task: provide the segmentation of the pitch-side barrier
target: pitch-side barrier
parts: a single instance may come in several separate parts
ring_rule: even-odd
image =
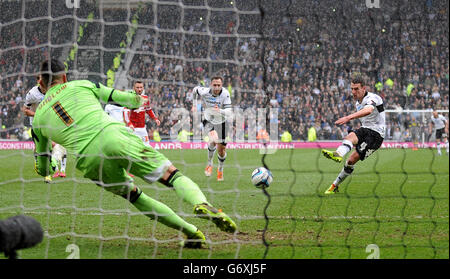
[[[291,149],[314,148],[322,148],[331,149],[336,148],[342,143],[339,141],[319,141],[317,142],[291,142],[287,143],[283,142],[272,142],[265,144],[257,142],[246,142],[242,143],[238,142],[231,142],[227,144],[227,149],[281,149]],[[150,145],[156,149],[206,149],[208,144],[205,142],[150,142]],[[410,142],[395,142],[385,141],[380,148],[436,148],[436,142],[415,143]],[[0,150],[34,150],[34,143],[30,141],[0,141]]]

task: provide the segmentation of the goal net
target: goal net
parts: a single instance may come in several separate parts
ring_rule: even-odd
[[[44,241],[35,247],[21,251],[21,258],[85,258],[230,259],[423,258],[448,258],[448,207],[449,197],[448,146],[444,137],[437,139],[431,111],[435,108],[448,122],[448,1],[412,1],[206,0],[7,0],[0,3],[0,220],[19,214],[31,215],[40,222],[44,231]],[[147,183],[143,177],[134,177],[134,182],[145,194],[165,204],[182,218],[198,227],[206,235],[206,248],[196,250],[180,246],[184,234],[144,215],[126,200],[97,186],[76,169],[76,154],[67,154],[66,178],[54,177],[49,184],[34,172],[34,156],[30,120],[22,111],[26,93],[35,85],[41,62],[51,57],[65,63],[68,81],[87,80],[125,91],[132,90],[136,81],[142,81],[151,106],[161,125],[147,117],[146,128],[151,146],[162,153],[185,175],[196,183],[209,201],[236,221],[237,229],[234,233],[221,232],[213,223],[195,216],[192,206],[179,198],[172,188],[159,183]],[[344,167],[322,157],[321,149],[335,150],[350,131],[361,127],[358,119],[338,126],[334,121],[356,111],[350,88],[350,76],[359,71],[366,77],[367,90],[382,96],[386,110],[387,134],[381,148],[355,166],[354,172],[340,185],[340,192],[333,195],[323,194]],[[224,165],[224,181],[217,181],[218,149],[213,156],[214,167],[211,177],[204,174],[208,159],[209,134],[204,130],[200,106],[195,106],[193,88],[197,86],[209,87],[214,76],[221,76],[232,101],[233,118],[227,122],[227,155]],[[251,171],[263,166],[269,169],[275,178],[269,188],[257,189],[251,182]]]

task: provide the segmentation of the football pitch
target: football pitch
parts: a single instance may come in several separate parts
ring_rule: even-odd
[[[196,182],[212,204],[232,217],[238,225],[238,231],[233,234],[223,233],[210,222],[193,216],[192,207],[179,199],[174,191],[160,184],[148,184],[136,177],[135,182],[150,196],[168,205],[176,212],[205,233],[208,244],[204,249],[188,249],[179,247],[182,234],[144,216],[124,199],[105,191],[83,177],[74,167],[74,157],[68,157],[67,178],[54,178],[52,184],[47,184],[34,171],[33,151],[12,150],[0,152],[0,220],[19,214],[25,214],[39,220],[44,231],[44,240],[37,246],[19,251],[22,259],[62,259],[76,255],[83,259],[150,259],[337,259],[365,259],[372,256],[375,250],[381,259],[414,259],[449,258],[449,156],[437,156],[435,149],[387,149],[379,150],[366,160],[357,164],[353,173],[341,186],[339,193],[329,196],[323,195],[343,166],[322,157],[319,149],[279,150],[264,157],[264,162],[273,173],[274,180],[266,192],[253,186],[250,180],[251,171],[263,164],[259,150],[229,150],[224,171],[225,182],[217,182],[215,176],[205,177],[204,170],[207,155],[205,150],[161,150],[181,171]]]

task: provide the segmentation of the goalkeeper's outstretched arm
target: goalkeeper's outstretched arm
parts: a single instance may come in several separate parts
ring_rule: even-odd
[[[135,109],[133,108],[138,108],[143,105],[146,100],[141,96],[132,92],[122,91],[113,88],[107,87],[99,83],[97,83],[94,89],[94,93],[99,100],[104,103],[116,105],[120,106]]]
[[[46,137],[42,135],[39,128],[32,128],[32,137],[35,144],[35,151],[34,155],[35,159],[35,169],[36,173],[42,176],[46,176],[51,175],[55,172],[56,166],[56,162],[53,160],[51,155],[52,151],[52,145],[50,140]]]

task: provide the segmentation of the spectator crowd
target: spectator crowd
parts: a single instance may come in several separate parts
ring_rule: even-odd
[[[159,128],[152,122],[148,123],[149,132],[158,129],[161,136],[167,138],[174,123],[171,114],[174,108],[192,109],[192,88],[198,85],[208,86],[211,77],[217,75],[224,76],[224,87],[231,88],[233,106],[237,109],[271,108],[278,111],[278,135],[289,130],[294,140],[307,141],[310,127],[316,130],[318,140],[340,140],[360,122],[354,121],[344,126],[336,126],[333,121],[356,110],[349,88],[349,78],[352,72],[361,72],[366,76],[368,90],[381,95],[387,110],[449,110],[448,0],[380,1],[380,8],[367,8],[364,1],[303,0],[291,1],[247,1],[208,1],[208,6],[204,6],[204,0],[180,0],[181,5],[146,3],[139,18],[140,28],[148,30],[142,43],[132,53],[133,57],[128,73],[129,87],[136,80],[144,80],[147,94],[162,123]],[[36,1],[34,13],[28,8],[21,14],[22,6],[12,1],[2,1],[0,12],[2,16],[0,44],[0,127],[0,139],[21,133],[21,127],[29,124],[20,111],[26,92],[33,84],[39,63],[45,57],[64,54],[64,44],[71,45],[76,38],[73,34],[73,20],[56,18],[69,14],[55,8],[48,12],[48,5],[37,5],[48,1]],[[427,142],[433,135],[429,118],[432,114],[410,113],[387,113],[387,140],[418,140],[422,134]],[[102,16],[106,25],[119,16],[121,22],[131,18],[129,10],[100,13],[97,9],[95,18]],[[104,36],[108,41],[90,48],[119,49],[111,32]],[[58,32],[59,36],[48,36],[49,20],[16,21],[23,17],[28,18],[53,16],[51,32]],[[87,17],[88,11],[79,10],[76,19]]]

